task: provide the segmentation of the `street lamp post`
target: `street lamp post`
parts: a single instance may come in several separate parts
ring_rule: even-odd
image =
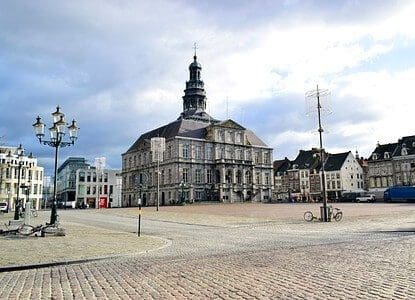
[[[305,186],[303,183],[302,188],[302,193],[303,191],[302,196],[302,202],[305,202],[306,198],[305,191]]]
[[[183,205],[185,204],[184,191],[185,184],[183,180],[182,180],[179,185],[181,189],[181,204]]]
[[[25,219],[25,223],[30,223],[30,219],[27,218],[30,218],[30,210],[31,206],[29,202],[30,202],[30,183],[26,183],[28,184],[22,184],[20,187],[23,189],[25,189],[26,198],[25,211],[24,217]]]
[[[17,149],[17,157],[18,175],[17,194],[17,198],[15,204],[14,220],[19,220],[20,206],[21,208],[19,196],[20,198],[20,190],[21,170],[24,164],[23,158],[24,154],[24,150],[21,143]],[[9,152],[7,156],[7,157],[9,165],[11,166],[12,157],[13,157],[10,151]]]
[[[36,122],[33,126],[36,136],[41,144],[47,145],[55,148],[54,178],[54,187],[52,208],[51,211],[50,224],[55,224],[57,220],[57,174],[58,152],[59,147],[64,147],[74,145],[77,138],[77,134],[79,129],[77,125],[75,120],[73,120],[71,125],[68,127],[69,135],[70,142],[62,141],[64,136],[67,123],[65,122],[64,117],[65,116],[60,110],[59,106],[57,106],[56,111],[52,113],[53,121],[53,126],[49,128],[50,134],[50,140],[44,140],[45,130],[45,124],[41,122],[41,118],[39,116],[36,118]]]

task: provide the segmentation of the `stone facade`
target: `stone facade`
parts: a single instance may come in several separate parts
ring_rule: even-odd
[[[275,188],[278,199],[287,199],[301,201],[318,201],[322,199],[322,177],[320,158],[320,150],[315,147],[310,150],[300,150],[298,155],[295,160],[291,162],[287,159],[280,161],[275,161],[273,165],[278,167],[274,172],[274,182],[277,184]],[[326,193],[329,199],[339,199],[343,192],[349,191],[359,192],[363,191],[364,185],[363,170],[358,160],[353,156],[351,152],[332,154],[324,152],[325,162],[325,175]]]
[[[76,170],[76,193],[75,198],[76,200],[75,207],[82,207],[87,204],[89,208],[102,208],[121,207],[121,178],[120,171],[108,169],[98,170],[94,167],[85,167]]]
[[[240,202],[245,201],[270,201],[273,183],[272,166],[272,150],[251,131],[232,120],[219,121],[205,113],[206,99],[203,82],[200,77],[201,66],[194,55],[194,61],[189,67],[190,79],[186,83],[186,89],[183,98],[183,111],[177,120],[166,125],[143,134],[136,141],[122,156],[122,166],[123,188],[122,192],[123,202],[132,205],[137,205],[140,196],[144,205],[157,205],[157,181],[160,189],[158,201],[160,205],[174,204],[180,202],[183,197],[186,202],[203,201]],[[158,164],[152,160],[150,141],[154,137],[165,137],[165,149],[163,161]]]
[[[406,136],[399,139],[397,143],[381,144],[377,144],[375,149],[372,153],[367,162],[368,164],[368,176],[369,190],[377,194],[377,196],[382,197],[383,191],[387,188],[393,186],[410,186],[415,185],[415,136]]]
[[[18,166],[19,162],[17,152],[17,147],[0,147],[0,202],[7,202],[9,209],[13,210],[17,199],[18,181]],[[21,157],[21,173],[19,197],[24,208],[27,198],[26,189],[21,186],[29,186],[29,195],[28,197],[32,207],[36,209],[40,209],[42,197],[44,169],[37,165],[37,159],[31,155]],[[10,151],[11,159],[7,158]]]
[[[69,157],[58,169],[58,197],[60,205],[72,208],[84,207],[86,206],[93,208],[121,207],[121,179],[120,170],[115,170],[107,169],[97,170],[96,167],[92,166],[82,157]]]

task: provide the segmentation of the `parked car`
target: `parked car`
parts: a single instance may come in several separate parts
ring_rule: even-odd
[[[361,196],[362,195],[358,192],[344,192],[339,200],[339,202],[355,202],[357,197]]]
[[[372,203],[376,201],[376,199],[375,195],[371,194],[367,194],[363,195],[356,197],[355,202],[367,202]]]
[[[8,203],[6,202],[0,202],[0,212],[8,212]]]

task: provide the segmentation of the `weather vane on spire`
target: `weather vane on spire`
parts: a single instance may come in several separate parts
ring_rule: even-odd
[[[196,58],[196,51],[198,48],[197,44],[195,41],[193,47],[194,51],[194,55]]]

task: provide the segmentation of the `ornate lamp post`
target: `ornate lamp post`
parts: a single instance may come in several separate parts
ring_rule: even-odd
[[[64,147],[74,145],[77,138],[77,134],[79,129],[77,125],[75,120],[73,120],[71,125],[68,127],[69,135],[70,142],[63,141],[64,136],[67,123],[65,122],[64,117],[65,116],[60,110],[59,106],[57,106],[56,111],[52,113],[53,121],[53,126],[49,128],[50,136],[50,140],[44,140],[45,130],[45,124],[41,122],[41,118],[39,116],[36,118],[36,122],[33,126],[36,136],[41,144],[47,145],[55,148],[54,180],[54,184],[53,201],[51,212],[50,224],[55,224],[57,220],[57,173],[58,151],[59,147]]]
[[[15,206],[14,220],[19,220],[19,215],[21,207],[19,198],[20,196],[20,188],[21,170],[24,164],[23,158],[24,154],[24,150],[21,143],[17,149],[17,160],[18,174],[17,195]],[[8,152],[7,158],[9,166],[13,165],[12,164],[12,159],[13,157],[10,151]]]

